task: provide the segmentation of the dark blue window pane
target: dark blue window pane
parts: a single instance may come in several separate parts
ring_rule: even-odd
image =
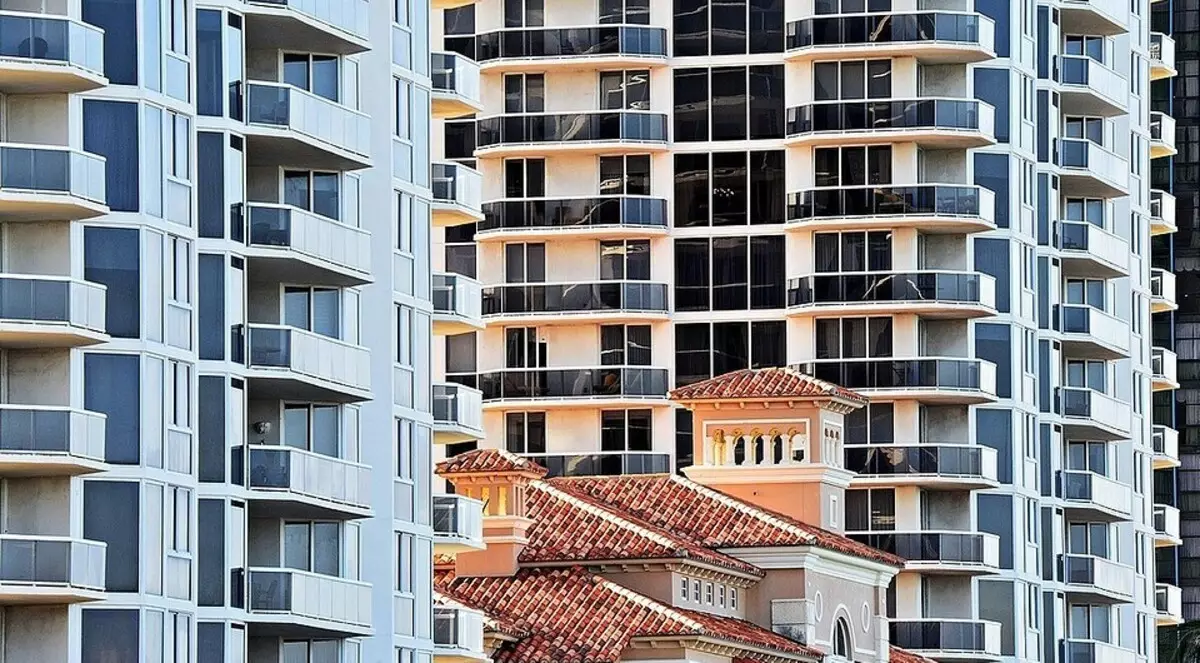
[[[199,355],[201,359],[212,360],[223,360],[225,356],[225,344],[228,334],[225,317],[225,259],[223,255],[200,254],[198,262],[199,297],[198,301],[199,331]]]
[[[134,103],[85,99],[83,109],[84,126],[83,147],[85,151],[106,157],[106,192],[109,206],[112,211],[139,211],[139,163],[138,106]],[[106,35],[106,46],[112,42],[112,33]],[[136,44],[136,38],[130,35],[130,44]]]
[[[1011,286],[1010,269],[1010,249],[1009,242],[1004,239],[994,239],[976,238],[974,242],[975,256],[975,268],[980,272],[991,275],[996,278],[996,289],[997,309],[1002,312],[1010,312],[1010,290]]]
[[[225,226],[229,217],[224,191],[225,179],[224,158],[226,139],[225,134],[209,132],[197,132],[197,150],[198,170],[197,174],[198,232],[200,237],[213,238],[222,238],[226,236]]]
[[[84,367],[85,409],[106,414],[106,461],[115,464],[137,464],[140,459],[140,355],[86,353]],[[110,559],[113,552],[110,547]]]
[[[999,324],[977,324],[975,327],[976,357],[995,363],[997,370],[997,395],[1002,398],[1011,398],[1012,374],[1012,363],[1011,326]]]
[[[221,12],[210,10],[198,10],[196,15],[197,51],[196,69],[197,83],[196,103],[198,115],[223,116],[224,83],[222,37],[223,20]]]
[[[107,544],[105,586],[108,591],[137,592],[138,588],[140,514],[139,483],[124,481],[103,481],[89,480],[84,482],[84,513],[83,534],[86,539]],[[131,661],[142,660],[136,656],[136,616],[132,650],[122,648],[109,651],[116,652],[110,657],[89,658],[85,653],[84,660],[99,663],[110,661]],[[123,642],[122,634],[106,630],[89,646],[87,614],[85,610],[83,638],[85,650],[91,645],[103,650],[102,643],[110,639]],[[130,652],[129,656],[121,655],[125,652]]]
[[[1006,143],[1010,141],[1010,104],[1009,91],[1010,75],[1008,69],[976,68],[975,73],[975,89],[977,98],[992,105],[995,109],[995,134],[999,142]]]
[[[991,189],[995,193],[996,207],[995,214],[997,226],[1001,228],[1009,228],[1009,213],[1011,202],[1009,195],[1009,167],[1007,155],[999,154],[981,154],[975,154],[975,184]]]
[[[197,433],[198,443],[198,474],[200,482],[221,483],[226,482],[226,410],[226,378],[219,376],[200,376],[197,389],[198,411]]]
[[[1011,32],[1010,16],[1012,0],[977,0],[975,7],[977,11],[993,19],[995,23],[995,49],[998,57],[1009,57]]]
[[[198,548],[197,557],[198,575],[197,580],[198,594],[197,601],[200,606],[223,606],[225,602],[224,590],[226,586],[225,535],[225,504],[223,500],[203,499],[198,502],[197,512]]]
[[[988,495],[980,494],[977,498],[977,509],[979,513],[987,513],[987,517],[979,519],[979,531],[997,535],[1000,540],[1000,567],[1004,569],[1013,569],[1013,549],[1014,543],[1012,495]]]
[[[136,229],[87,227],[85,231],[84,264],[84,276],[86,280],[106,285],[106,329],[111,336],[123,338],[138,338],[140,333],[140,300],[139,233]]]
[[[138,84],[138,45],[141,41],[137,31],[137,0],[84,0],[82,6],[82,19],[86,22],[104,29],[104,72],[111,84],[132,85]]]

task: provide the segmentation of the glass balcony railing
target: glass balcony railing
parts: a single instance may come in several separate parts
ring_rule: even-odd
[[[920,184],[904,186],[861,186],[814,189],[791,193],[788,197],[788,222],[805,222],[852,217],[869,217],[900,218],[909,216],[977,219],[994,225],[995,213],[994,192],[983,187],[975,186],[932,184]]]
[[[570,113],[513,114],[481,118],[477,123],[477,149],[516,144],[622,142],[655,143],[664,144],[667,140],[667,118],[665,114],[642,111],[616,111],[607,110]]]
[[[1134,651],[1106,642],[1096,640],[1076,639],[1068,639],[1063,641],[1063,654],[1062,663],[1126,663],[1139,659]]]
[[[1091,57],[1078,55],[1062,55],[1057,58],[1059,81],[1062,85],[1088,88],[1089,93],[1101,96],[1113,104],[1120,104],[1118,95],[1127,90],[1128,85],[1123,77],[1103,63]]]
[[[253,81],[246,84],[246,120],[248,124],[287,129],[321,142],[333,148],[366,157],[370,154],[370,120],[367,115],[331,100],[287,84],[273,82]]]
[[[106,162],[104,157],[65,147],[35,145],[2,144],[0,148],[0,192],[11,191],[52,194],[64,194],[102,205],[106,204]]]
[[[1057,246],[1059,250],[1073,255],[1064,257],[1083,257],[1094,258],[1114,270],[1123,271],[1127,266],[1129,254],[1129,247],[1127,242],[1118,236],[1092,223],[1080,221],[1060,221],[1056,224],[1057,232]]]
[[[922,271],[918,272],[882,272],[818,274],[788,279],[788,307],[830,306],[847,306],[878,303],[891,304],[928,304],[937,303],[949,305],[975,304],[994,309],[996,302],[996,284],[993,276],[971,272]]]
[[[37,325],[43,327],[63,327],[80,331],[92,335],[106,334],[106,286],[68,277],[6,274],[0,277],[0,324],[9,323],[16,325]]]
[[[1055,150],[1056,164],[1061,168],[1081,172],[1071,174],[1100,180],[1108,187],[1119,190],[1127,190],[1130,171],[1127,161],[1102,145],[1086,139],[1062,138],[1055,140]]]
[[[457,274],[433,273],[432,278],[432,298],[435,315],[472,320],[480,320],[482,313],[482,288],[477,280]]]
[[[649,399],[664,399],[668,391],[668,377],[666,369],[637,366],[603,366],[599,367],[553,369],[548,368],[526,369],[508,369],[479,373],[477,386],[483,393],[483,402],[514,399],[579,400],[620,398]]]
[[[976,391],[994,395],[996,387],[995,364],[978,359],[964,358],[931,358],[909,359],[888,358],[884,359],[852,359],[818,360],[798,364],[799,371],[853,390],[923,390]]]
[[[435,537],[462,542],[483,548],[483,502],[459,495],[433,495],[432,500],[432,523]]]
[[[451,383],[449,384],[433,384],[432,389],[432,408],[435,425],[450,426],[483,432],[482,417],[482,395],[480,391],[463,385]]]
[[[1065,501],[1087,505],[1091,505],[1123,515],[1130,514],[1132,497],[1129,486],[1094,472],[1079,470],[1068,470],[1059,472],[1060,495]]]
[[[641,474],[662,474],[671,472],[670,454],[632,451],[603,452],[572,454],[521,454],[547,468],[549,477],[570,476],[611,476]]]
[[[1055,307],[1056,320],[1059,329],[1063,334],[1079,336],[1081,341],[1098,343],[1113,349],[1123,354],[1129,346],[1129,328],[1128,324],[1107,312],[1096,307],[1085,305],[1060,305]]]
[[[888,531],[889,532],[849,533],[850,538],[878,549],[901,557],[909,562],[932,563],[950,565],[966,565],[995,568],[999,568],[999,537],[993,534],[943,531],[916,531],[912,532]]]
[[[86,23],[63,16],[0,10],[0,59],[21,60],[59,65],[65,64],[84,70],[97,76],[104,76],[104,31]]]
[[[0,405],[0,464],[7,457],[28,455],[35,456],[69,457],[95,462],[103,462],[105,458],[106,431],[105,427],[106,415],[67,407],[11,404]]]
[[[326,0],[250,0],[252,4],[286,7],[292,10],[310,17],[321,23],[326,24],[360,39],[366,39],[369,31],[369,2],[365,0],[339,0],[333,3]]]
[[[370,270],[371,234],[363,229],[345,224],[339,221],[292,206],[266,203],[249,203],[246,207],[247,228],[245,234],[249,246],[286,248],[303,256],[327,263],[335,267],[356,272],[368,277]]]
[[[787,133],[788,137],[825,132],[890,131],[921,130],[930,129],[954,131],[977,132],[990,136],[994,134],[994,107],[976,100],[924,98],[920,99],[865,101],[842,101],[820,102],[789,108],[787,112]]]
[[[667,227],[667,204],[666,199],[631,196],[600,196],[591,198],[557,199],[502,200],[483,204],[484,220],[477,225],[476,232],[481,233],[492,231],[554,229],[584,230],[623,227],[665,231]]]
[[[370,468],[352,461],[286,446],[253,445],[248,447],[247,484],[251,489],[283,492],[330,502],[343,504],[360,509],[370,509]]]
[[[436,653],[442,653],[438,650],[451,650],[459,652],[466,652],[481,660],[487,657],[484,647],[484,622],[481,613],[459,607],[441,606],[433,606],[433,640]]]
[[[946,11],[923,11],[917,12],[875,13],[856,15],[815,16],[787,23],[786,40],[788,50],[829,47],[844,50],[858,46],[894,46],[898,48],[923,45],[931,43],[973,46],[988,52],[994,52],[995,24],[993,20],[976,13],[962,13]]]
[[[1088,591],[1098,590],[1124,597],[1132,597],[1134,591],[1135,575],[1133,567],[1115,562],[1100,556],[1081,554],[1067,554],[1062,556],[1063,580],[1067,585],[1081,585],[1086,587]]]
[[[1070,423],[1076,423],[1070,420],[1082,420],[1083,424],[1095,423],[1118,432],[1129,432],[1131,424],[1131,410],[1130,405],[1098,390],[1080,387],[1062,387],[1059,391],[1061,414]]]
[[[106,543],[75,538],[41,535],[21,535],[5,534],[0,536],[0,586],[5,586],[5,593],[17,593],[21,591],[11,586],[25,586],[41,588],[55,587],[95,591],[105,591]]]
[[[510,29],[481,33],[476,38],[476,61],[483,63],[504,59],[608,58],[625,57],[665,58],[667,54],[667,38],[665,28],[627,25],[605,25],[567,28],[534,28]]]
[[[274,614],[311,619],[323,623],[324,628],[338,632],[349,627],[351,633],[370,629],[372,625],[371,584],[348,579],[300,570],[277,568],[249,568],[248,572],[249,612],[257,614]]]
[[[477,213],[481,208],[483,178],[479,171],[456,163],[440,162],[432,164],[432,182],[433,200],[437,204],[457,206]]]
[[[370,391],[370,353],[366,348],[323,335],[288,326],[252,324],[248,329],[248,340],[247,365],[253,368],[284,369],[293,372],[299,377],[325,381],[357,390]]]
[[[998,656],[1000,652],[1001,624],[993,622],[969,620],[937,619],[908,620],[891,619],[889,625],[889,643],[896,647],[923,652],[939,652],[973,654],[983,654],[991,656]]]
[[[994,448],[977,445],[932,444],[890,444],[846,445],[844,449],[844,468],[861,475],[875,477],[931,477],[975,479],[986,482],[996,482],[998,474],[997,452]]]
[[[432,89],[435,94],[450,95],[463,99],[466,103],[477,106],[481,105],[480,77],[479,64],[456,53],[435,52],[431,54],[431,75]]]
[[[601,281],[601,282],[561,284],[527,284],[486,287],[482,291],[483,316],[593,313],[611,312],[667,314],[667,284],[636,281]]]

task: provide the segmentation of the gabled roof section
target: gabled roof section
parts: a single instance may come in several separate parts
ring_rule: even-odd
[[[539,478],[544,477],[549,472],[546,468],[528,459],[516,455],[502,449],[477,449],[446,459],[436,465],[436,473],[442,476],[458,474],[497,473],[522,473],[534,475]]]
[[[600,503],[586,495],[562,490],[546,482],[535,482],[526,496],[527,515],[533,522],[527,534],[529,540],[518,560],[523,564],[535,564],[539,562],[591,562],[623,560],[687,559],[754,576],[763,576],[763,571],[748,563],[698,544],[694,541]]]
[[[670,391],[670,399],[679,401],[736,400],[835,398],[855,403],[867,404],[867,398],[851,390],[806,374],[789,367],[777,367],[760,369],[744,369],[728,373]]]
[[[898,567],[905,565],[903,559],[849,538],[748,503],[679,476],[659,474],[557,478],[549,480],[550,484],[567,492],[590,498],[610,509],[673,533],[706,548],[747,548],[793,546],[814,546]]]
[[[799,658],[822,659],[820,652],[745,621],[683,610],[663,604],[589,572],[579,566],[555,569],[522,569],[515,576],[458,578],[442,575],[437,582],[439,590],[454,599],[508,624],[509,628],[529,635],[503,647],[492,656],[495,663],[618,663],[623,653],[635,639],[654,637],[706,637]]]
[[[896,647],[890,647],[889,663],[935,663],[934,660]]]

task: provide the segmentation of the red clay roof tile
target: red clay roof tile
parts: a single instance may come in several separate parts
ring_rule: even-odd
[[[834,397],[858,403],[867,403],[867,397],[835,384],[807,375],[789,367],[776,367],[761,369],[745,369],[731,372],[673,390],[669,397],[676,401],[715,400],[809,398]]]
[[[501,449],[477,449],[460,454],[438,463],[435,469],[437,474],[443,476],[457,474],[514,472],[533,473],[544,477],[548,470],[535,462]]]
[[[895,647],[890,647],[889,663],[935,663],[932,659]]]

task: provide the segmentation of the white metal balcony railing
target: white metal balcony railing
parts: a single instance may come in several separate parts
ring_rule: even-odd
[[[348,151],[365,158],[370,154],[370,118],[361,112],[289,84],[264,81],[251,81],[247,83],[246,105],[246,120],[248,124],[287,129],[324,143],[336,149]]]
[[[1085,586],[1088,592],[1097,590],[1123,597],[1132,597],[1135,589],[1136,575],[1133,566],[1119,563],[1101,556],[1085,554],[1067,554],[1063,556],[1064,581],[1069,585]]]
[[[1117,235],[1095,224],[1083,221],[1060,221],[1057,225],[1057,247],[1063,254],[1064,259],[1098,261],[1107,266],[1106,271],[1112,273],[1124,272],[1127,268],[1130,253],[1128,243]]]
[[[1092,504],[1098,507],[1120,514],[1127,514],[1131,513],[1132,495],[1129,486],[1097,473],[1079,470],[1067,470],[1060,472],[1061,490],[1061,497],[1068,502],[1083,505]]]
[[[1157,583],[1155,589],[1155,603],[1160,621],[1177,623],[1182,621],[1182,591],[1180,587],[1166,583]]]
[[[1063,641],[1064,656],[1063,661],[1067,663],[1129,663],[1138,659],[1134,651],[1103,641],[1070,638]]]
[[[1064,175],[1100,179],[1107,187],[1122,190],[1127,189],[1130,172],[1127,160],[1106,147],[1090,140],[1074,138],[1059,138],[1056,145],[1058,166],[1064,170]]]
[[[0,534],[0,591],[11,593],[18,587],[25,586],[32,588],[60,588],[99,592],[105,589],[106,543],[61,536]]]
[[[1151,219],[1154,224],[1161,227],[1174,227],[1176,223],[1176,199],[1174,195],[1160,189],[1152,189],[1150,193],[1150,201],[1149,206]]]
[[[1174,541],[1179,541],[1181,537],[1180,512],[1176,507],[1163,504],[1155,504],[1153,508],[1152,517],[1154,529],[1157,536]]]
[[[363,40],[367,37],[369,28],[369,2],[365,0],[339,0],[335,2],[327,0],[250,0],[250,4],[258,4],[266,6],[283,6]]]
[[[1176,302],[1176,275],[1172,272],[1159,268],[1151,268],[1150,288],[1152,300],[1158,300],[1164,305],[1174,306]]]
[[[998,569],[1000,562],[1000,541],[997,535],[988,533],[941,530],[890,530],[874,532],[851,532],[847,534],[850,538],[905,559],[911,568],[926,568],[939,566],[958,567],[976,567],[980,569]]]
[[[248,365],[252,368],[284,369],[305,377],[333,383],[362,391],[370,391],[370,353],[367,348],[305,330],[282,325],[250,324],[248,328]]]
[[[1095,14],[1102,18],[1103,22],[1107,24],[1125,26],[1125,18],[1128,14],[1128,6],[1119,0],[1062,0],[1062,12],[1070,12],[1070,16],[1064,16],[1063,20],[1077,19],[1084,13]],[[1093,22],[1089,21],[1087,25],[1091,29],[1096,29]],[[1102,34],[1111,34],[1111,30],[1104,30]]]
[[[1178,358],[1176,352],[1160,347],[1153,347],[1151,353],[1151,373],[1155,381],[1175,385],[1179,385],[1178,370]]]
[[[431,76],[434,95],[460,98],[468,105],[481,106],[480,64],[457,53],[435,52],[432,56]]]
[[[433,519],[433,529],[435,537],[435,546],[439,543],[463,544],[472,547],[483,547],[483,502],[460,495],[434,495],[432,499]]]
[[[1081,337],[1083,341],[1096,341],[1103,345],[1122,351],[1127,350],[1129,343],[1129,327],[1127,323],[1108,312],[1094,306],[1067,304],[1059,308],[1061,331],[1065,334]]]
[[[1177,430],[1163,425],[1154,425],[1152,428],[1152,447],[1157,462],[1160,458],[1174,463],[1179,461],[1179,434]]]
[[[251,613],[268,614],[281,614],[344,625],[358,629],[370,629],[372,624],[372,607],[371,586],[367,583],[294,569],[260,568],[247,568],[249,579],[249,605]]]
[[[432,180],[433,202],[437,205],[451,206],[481,213],[482,207],[483,176],[479,171],[457,163],[440,162],[432,164]]]
[[[13,404],[1,404],[0,409],[0,464],[6,456],[53,456],[99,462],[105,461],[106,437],[106,415],[68,407]]]
[[[0,279],[0,325],[27,325],[60,326],[82,330],[97,334],[106,334],[106,286],[70,277],[35,275],[4,274]]]
[[[355,462],[309,451],[281,445],[252,445],[248,447],[247,482],[251,489],[287,493],[346,505],[361,509],[370,509],[370,467]]]
[[[1149,49],[1151,64],[1153,68],[1164,70],[1164,73],[1176,70],[1176,47],[1175,40],[1169,35],[1159,32],[1152,32],[1150,36],[1151,39]],[[1158,79],[1163,76],[1153,76]]]
[[[482,414],[482,392],[477,389],[455,383],[433,384],[432,399],[432,408],[435,425],[465,429],[483,432]]]
[[[432,295],[435,315],[481,321],[482,317],[482,286],[479,281],[462,275],[452,273],[442,274],[434,273],[432,284]]]
[[[1152,158],[1169,156],[1176,153],[1176,122],[1173,117],[1161,112],[1151,112],[1149,125],[1150,135],[1151,154]]]
[[[1107,65],[1089,56],[1077,55],[1059,56],[1058,64],[1059,70],[1059,81],[1069,90],[1086,89],[1089,94],[1100,96],[1113,106],[1121,105],[1121,93],[1129,88],[1125,78]]]
[[[277,247],[289,249],[309,258],[329,263],[336,267],[368,275],[371,269],[370,251],[371,247],[371,235],[368,231],[289,205],[254,202],[247,204],[247,244],[256,247]]]
[[[894,646],[927,654],[955,654],[999,656],[1001,648],[1001,625],[995,622],[969,619],[890,619],[889,624],[889,641]]]
[[[469,657],[486,659],[483,643],[484,623],[482,614],[476,611],[456,606],[434,606],[433,611],[433,638],[435,650],[449,650],[456,654]]]
[[[68,65],[84,70],[97,76],[104,76],[104,30],[70,17],[43,13],[12,11],[0,11],[0,60],[28,61],[58,65]]]
[[[1090,425],[1094,423],[1121,433],[1130,432],[1132,412],[1130,404],[1119,400],[1099,390],[1081,387],[1064,387],[1060,389],[1061,413],[1068,424]]]
[[[106,204],[106,160],[102,156],[66,147],[35,144],[3,143],[0,147],[0,192],[22,192],[46,194],[65,194],[101,205]]]

